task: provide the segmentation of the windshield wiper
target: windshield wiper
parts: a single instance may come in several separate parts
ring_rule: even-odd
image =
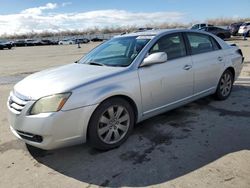
[[[86,64],[92,65],[105,66],[107,65],[97,62],[89,62]]]

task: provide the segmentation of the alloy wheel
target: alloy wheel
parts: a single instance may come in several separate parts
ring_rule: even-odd
[[[219,88],[222,96],[225,97],[229,95],[231,91],[232,87],[232,79],[230,74],[226,72],[222,77],[220,82],[220,86]]]
[[[99,119],[97,132],[99,137],[104,143],[109,144],[114,144],[120,141],[126,134],[129,128],[130,122],[130,117],[128,112],[125,107],[119,105],[113,105],[115,106],[111,106],[107,109],[104,112],[100,117]]]

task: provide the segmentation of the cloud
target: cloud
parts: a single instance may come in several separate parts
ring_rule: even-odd
[[[154,12],[150,13],[144,12],[128,12],[130,11],[112,9],[108,10],[101,10],[85,12],[59,13],[53,13],[53,9],[58,8],[58,4],[48,3],[44,6],[31,8],[24,10],[17,14],[0,15],[0,35],[7,34],[21,34],[29,32],[41,32],[45,31],[56,32],[68,30],[82,30],[95,27],[103,28],[106,27],[133,26],[143,26],[147,24],[155,24],[168,22],[169,23],[181,21],[185,18],[185,14],[178,12]],[[67,4],[70,2],[64,2]]]
[[[45,10],[51,10],[56,8],[57,6],[57,4],[55,3],[48,3],[44,6],[43,6],[32,8],[26,9],[21,12],[21,14],[30,14],[35,15],[33,14],[37,15],[42,14],[42,11]]]
[[[72,4],[72,2],[63,2],[61,5],[64,7]]]

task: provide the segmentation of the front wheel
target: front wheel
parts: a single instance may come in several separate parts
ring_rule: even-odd
[[[135,120],[134,111],[130,104],[125,100],[121,98],[114,98],[105,101],[96,109],[92,116],[90,120],[88,131],[88,140],[91,145],[95,148],[103,150],[106,150],[118,147],[127,139],[131,132],[133,128]]]
[[[215,97],[219,100],[224,100],[228,98],[232,90],[233,84],[233,76],[231,72],[232,71],[226,70],[222,75],[218,84],[217,89],[215,95]]]

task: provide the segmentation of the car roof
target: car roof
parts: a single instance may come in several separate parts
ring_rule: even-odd
[[[129,37],[146,36],[157,36],[163,34],[168,34],[182,32],[188,32],[208,34],[209,33],[197,30],[183,29],[158,29],[156,30],[151,30],[140,32],[129,33],[127,34],[115,36],[115,38]]]
[[[150,30],[139,32],[135,32],[122,35],[115,36],[118,37],[125,37],[136,36],[134,37],[139,36],[156,36],[164,33],[168,33],[182,31],[187,30],[185,29],[158,29],[154,30]]]

